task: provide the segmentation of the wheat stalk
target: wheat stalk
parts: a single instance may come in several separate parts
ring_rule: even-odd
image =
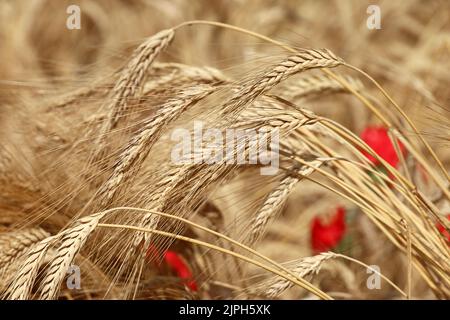
[[[228,158],[224,157],[220,163],[213,165],[209,165],[204,163],[198,164],[189,164],[174,168],[169,171],[164,179],[160,184],[160,188],[152,197],[154,200],[152,210],[172,212],[172,210],[179,210],[182,212],[189,208],[195,207],[195,203],[201,198],[201,194],[212,184],[223,179],[232,171],[233,167],[228,165]],[[276,128],[285,133],[292,131],[301,126],[310,124],[315,121],[296,112],[281,111],[277,114],[273,114],[269,117],[257,118],[251,121],[244,121],[237,124],[236,127],[243,128],[260,129],[264,128],[267,135],[271,130]],[[250,151],[259,141],[251,141],[247,144],[241,141],[233,151],[233,158],[238,154],[243,154],[246,159]],[[140,222],[139,226],[146,227],[150,224],[154,224],[154,218],[150,215],[145,215]],[[136,234],[135,245],[140,244],[143,237],[148,243],[150,235],[139,233]],[[184,208],[182,210],[174,208]]]

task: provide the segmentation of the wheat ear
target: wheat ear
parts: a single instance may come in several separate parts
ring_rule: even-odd
[[[48,237],[31,247],[30,251],[27,253],[26,258],[19,268],[19,272],[9,287],[7,291],[7,298],[11,300],[22,300],[27,299],[31,290],[33,284],[46,253],[49,248],[51,244],[55,239],[54,237]]]
[[[313,75],[311,76],[303,77],[291,83],[284,85],[277,90],[277,94],[290,101],[293,101],[300,98],[310,97],[318,95],[337,93],[352,93],[340,83],[326,75]],[[364,87],[362,83],[359,79],[348,76],[342,76],[355,90],[360,91]]]
[[[255,99],[255,98],[271,89],[282,81],[297,73],[311,69],[318,68],[330,68],[338,66],[344,63],[342,59],[339,58],[327,49],[311,49],[309,50],[304,50],[287,58],[280,63],[272,67],[260,77],[253,81],[253,79],[241,87],[235,95],[225,104],[222,112],[225,114],[232,114],[238,112],[248,103]]]
[[[296,185],[301,179],[298,175],[294,176],[288,175],[283,178],[275,188],[271,191],[251,222],[251,229],[247,237],[246,243],[250,246],[254,245],[264,234],[268,222],[274,218],[283,208],[290,194]],[[300,176],[307,176],[313,173],[316,167],[319,167],[325,161],[321,160],[314,160],[310,163],[312,167],[304,167],[297,171]]]
[[[290,263],[288,268],[297,276],[303,278],[308,275],[313,274],[317,274],[320,270],[324,262],[334,257],[334,253],[329,252],[325,252],[315,256],[310,257],[306,257]],[[273,299],[279,296],[286,290],[293,286],[292,282],[288,281],[284,279],[277,276],[263,283],[258,291],[258,294]]]
[[[40,298],[46,300],[51,299],[55,299],[58,293],[62,281],[70,264],[74,258],[86,241],[89,235],[94,231],[98,224],[100,219],[104,216],[105,212],[93,215],[84,217],[78,220],[78,225],[65,231],[61,239],[61,244],[58,248],[55,256],[47,270],[44,278],[42,282],[42,288]]]
[[[0,235],[0,270],[3,272],[10,265],[26,252],[31,246],[44,239],[51,235],[42,228],[37,227],[4,234]]]
[[[115,165],[113,173],[101,188],[98,194],[100,201],[100,206],[105,207],[111,202],[122,186],[126,184],[133,175],[139,169],[146,158],[152,147],[159,137],[165,126],[179,117],[185,110],[193,105],[197,102],[205,97],[213,91],[213,87],[207,86],[207,88],[200,90],[194,90],[178,99],[172,100],[167,103],[157,112],[156,116],[144,123],[142,128],[132,139],[127,145],[125,149],[120,156],[117,165]]]
[[[173,39],[174,35],[174,31],[171,29],[167,29],[159,32],[140,45],[135,51],[132,58],[123,70],[119,79],[113,89],[114,94],[113,97],[112,102],[108,107],[111,113],[110,116],[109,128],[111,129],[115,127],[119,119],[123,114],[126,109],[128,99],[135,96],[142,85],[146,71],[161,51],[167,47]]]
[[[108,114],[107,119],[100,131],[97,150],[92,158],[95,160],[100,158],[104,155],[105,149],[106,137],[108,133],[116,127],[120,119],[126,116],[126,112],[128,107],[128,103],[131,98],[136,97],[142,87],[147,70],[159,53],[167,47],[173,39],[175,32],[171,29],[163,30],[151,37],[137,48],[133,54],[133,56],[121,73],[119,79],[112,90],[113,94],[111,98],[111,102],[105,107]]]

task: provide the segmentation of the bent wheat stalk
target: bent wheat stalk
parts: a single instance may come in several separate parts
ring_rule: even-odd
[[[212,244],[188,237],[167,232],[159,230],[137,227],[128,225],[108,224],[103,224],[98,224],[99,227],[112,228],[127,229],[142,232],[152,233],[158,235],[171,238],[176,239],[194,244],[201,245],[218,251],[223,252],[257,266],[275,274],[304,288],[313,293],[324,300],[328,300],[332,299],[329,295],[316,288],[306,281],[300,278],[291,277],[288,272],[287,274],[280,271],[264,264],[235,252],[228,250]]]

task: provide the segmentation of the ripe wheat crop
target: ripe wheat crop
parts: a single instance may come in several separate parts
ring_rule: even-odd
[[[383,29],[373,31],[366,26],[365,3],[282,1],[278,2],[186,1],[79,1],[83,17],[79,31],[66,28],[63,14],[52,18],[52,12],[64,12],[69,3],[46,0],[29,5],[26,1],[0,2],[0,265],[0,297],[4,299],[368,299],[448,299],[450,295],[450,121],[449,97],[450,25],[445,13],[450,11],[448,3],[438,1],[381,5]],[[81,287],[72,289],[68,271],[80,270]],[[261,169],[271,164],[271,175]],[[202,132],[194,128],[201,122]]]

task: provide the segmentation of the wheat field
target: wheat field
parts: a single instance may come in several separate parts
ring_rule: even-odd
[[[446,299],[450,297],[450,6],[449,1],[379,1],[381,28],[369,28],[371,1],[213,1],[81,0],[76,3],[81,12],[80,28],[68,28],[70,1],[35,0],[19,1],[1,0],[0,5],[0,295],[1,299]],[[272,173],[264,162],[253,161],[252,152],[262,147],[262,140],[228,138],[228,132],[258,133],[258,139],[267,138]],[[180,145],[174,137],[182,132],[183,146],[193,146],[178,163],[174,158]],[[197,136],[199,125],[215,143]]]

